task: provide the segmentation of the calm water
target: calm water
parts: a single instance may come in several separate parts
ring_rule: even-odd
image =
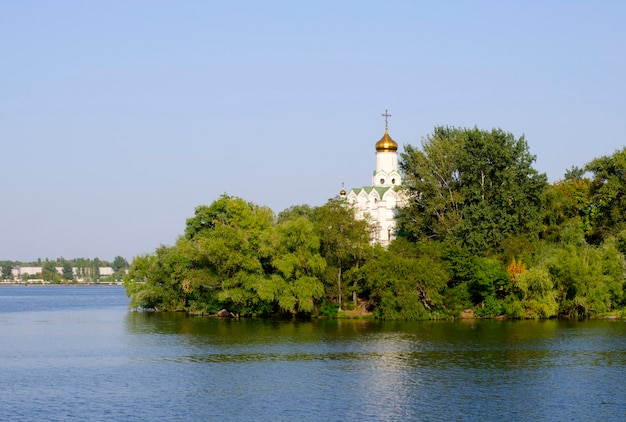
[[[121,287],[28,286],[0,286],[0,420],[87,420],[160,421],[227,420],[232,421],[417,420],[551,420],[626,420],[626,323],[622,321],[457,322],[385,323],[354,320],[324,321],[221,320],[173,314],[134,313],[126,310],[127,300]]]

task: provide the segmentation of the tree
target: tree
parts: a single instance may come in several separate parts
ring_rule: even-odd
[[[549,279],[553,281],[553,288],[558,304],[558,314],[567,317],[587,317],[612,311],[624,306],[624,289],[626,278],[626,263],[623,256],[618,249],[618,241],[613,237],[607,238],[602,245],[597,246],[586,243],[582,229],[575,231],[570,227],[572,233],[568,235],[568,241],[554,244],[547,244],[537,250],[535,268],[537,272],[529,282],[531,289],[538,290],[538,293],[531,295],[539,303],[549,303],[551,292],[542,269],[547,271]],[[518,291],[524,291],[523,284],[518,287]]]
[[[72,265],[69,261],[63,259],[62,264],[62,277],[63,279],[68,281],[73,280],[74,276]]]
[[[574,178],[570,176],[563,180],[550,185],[545,189],[541,237],[552,242],[567,242],[567,239],[563,238],[570,226],[575,226],[579,227],[586,233],[591,233],[591,224],[590,217],[591,213],[590,192],[590,179],[584,178]]]
[[[370,299],[377,315],[383,319],[404,319],[409,320],[426,319],[443,311],[444,299],[443,295],[448,279],[448,275],[435,257],[420,249],[419,245],[411,244],[400,238],[394,241],[387,251],[379,246],[375,249],[374,257],[364,264],[362,271],[366,280],[367,287],[370,291]]]
[[[442,241],[458,242],[476,253],[499,249],[505,238],[522,235],[532,237],[538,232],[541,220],[542,192],[546,184],[546,176],[537,172],[532,166],[535,157],[529,153],[524,137],[517,138],[497,128],[490,131],[444,127],[436,127],[433,134],[426,137],[422,144],[422,152],[408,145],[401,157],[400,165],[405,175],[403,186],[410,203],[401,213],[400,226],[412,240],[426,237]]]
[[[185,235],[188,253],[194,268],[203,269],[210,278],[210,283],[219,282],[221,286],[218,296],[219,300],[238,314],[244,315],[267,311],[256,293],[266,279],[266,270],[271,268],[272,254],[272,245],[271,240],[274,222],[274,215],[271,209],[247,202],[240,198],[223,195],[210,206],[200,206],[196,208],[195,216],[187,220]]]
[[[585,169],[593,173],[593,177],[590,186],[591,210],[591,229],[587,238],[593,243],[598,244],[608,236],[616,234],[626,228],[626,148],[616,151],[613,155],[596,158],[586,165]]]
[[[42,276],[43,280],[48,281],[54,282],[58,281],[59,277],[59,275],[56,270],[56,267],[55,262],[47,260],[42,264]]]
[[[122,280],[129,266],[128,262],[124,258],[120,256],[116,256],[113,261],[111,266],[113,271],[113,278],[117,281]]]
[[[10,261],[2,261],[1,263],[0,261],[0,265],[2,268],[2,279],[6,280],[7,279],[11,279],[13,276],[12,271],[14,264]]]
[[[287,220],[278,225],[277,229],[279,241],[272,265],[277,269],[258,289],[261,300],[276,302],[281,310],[293,313],[304,312],[312,312],[324,294],[324,285],[320,279],[326,266],[325,260],[319,253],[320,239],[314,232],[313,223],[305,217],[301,216],[296,218]]]
[[[314,220],[316,210],[308,205],[294,205],[282,211],[278,215],[277,220],[278,224],[288,220],[300,217],[304,217],[310,220]]]
[[[354,210],[345,200],[338,198],[332,198],[324,205],[316,209],[315,218],[316,230],[320,239],[320,248],[322,256],[326,259],[328,266],[334,274],[337,303],[340,310],[342,305],[342,273],[347,270],[363,263],[370,247],[369,242],[371,228],[366,221],[356,219]]]
[[[511,316],[526,318],[550,318],[558,315],[559,305],[557,301],[557,293],[554,287],[554,283],[547,269],[541,266],[539,266],[519,274],[515,279],[515,287],[521,303],[521,309],[519,314]]]
[[[130,298],[130,306],[148,309],[181,310],[185,308],[182,279],[185,273],[186,265],[185,258],[178,252],[177,248],[160,246],[153,255],[143,255],[135,258],[124,281],[126,293]]]
[[[401,213],[399,219],[401,230],[407,233],[410,239],[425,238],[441,240],[453,238],[458,227],[462,220],[462,207],[464,199],[461,193],[461,183],[459,169],[460,156],[463,151],[465,139],[461,130],[445,127],[436,127],[433,134],[422,141],[422,151],[410,145],[406,145],[401,156],[400,167],[404,174],[403,186],[410,205]]]
[[[95,257],[91,262],[91,264],[90,277],[92,281],[98,281],[100,277],[100,268],[102,265],[102,263],[99,258]]]
[[[126,259],[120,256],[116,256],[113,261],[112,266],[111,264],[113,272],[118,272],[124,270],[126,270],[129,266],[129,265]]]

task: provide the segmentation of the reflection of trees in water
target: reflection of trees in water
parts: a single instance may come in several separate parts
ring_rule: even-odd
[[[225,337],[253,343],[269,340],[273,341],[315,341],[380,331],[381,323],[377,321],[365,320],[310,320],[267,318],[242,318],[238,319],[191,316],[184,313],[152,312],[129,312],[126,318],[126,328],[129,333],[138,334],[167,334],[196,336],[201,339],[212,339],[216,337],[222,342]]]
[[[462,321],[384,322],[369,320],[323,320],[221,319],[188,316],[182,313],[132,313],[126,316],[126,336],[133,349],[134,362],[147,363],[150,370],[171,369],[185,378],[179,385],[190,382],[198,392],[208,383],[222,386],[207,394],[216,403],[231,400],[243,391],[246,397],[257,400],[288,396],[310,404],[312,409],[322,409],[333,400],[351,404],[345,410],[345,419],[376,415],[378,420],[456,419],[479,419],[487,414],[499,419],[559,419],[562,415],[572,417],[583,412],[586,420],[600,409],[615,417],[617,399],[598,408],[599,398],[621,393],[619,380],[626,364],[623,342],[624,322],[590,321],[505,321],[483,320]]]
[[[591,334],[580,335],[587,323],[552,320],[546,321],[506,321],[482,320],[462,321],[384,322],[369,320],[226,319],[191,316],[181,313],[152,313],[128,312],[126,319],[126,331],[148,348],[174,345],[184,349],[182,359],[212,361],[323,360],[343,362],[370,362],[379,368],[429,368],[490,371],[535,370],[558,364],[565,354],[567,358],[581,360],[585,355],[585,348],[578,344]],[[594,359],[610,362],[599,354]],[[600,327],[611,325],[601,320]],[[580,358],[574,357],[576,353],[582,354]]]

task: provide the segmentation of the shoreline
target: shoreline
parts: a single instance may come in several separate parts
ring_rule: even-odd
[[[41,282],[43,281],[35,282],[11,282],[1,281],[0,286],[57,286],[123,286],[123,282],[87,282],[67,283],[63,283]]]

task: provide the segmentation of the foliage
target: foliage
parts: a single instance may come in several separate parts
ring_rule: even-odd
[[[490,258],[478,257],[473,257],[471,265],[471,276],[468,282],[468,290],[475,304],[479,304],[490,298],[496,298],[500,299],[508,295],[510,283],[509,276],[499,262]]]
[[[312,221],[315,219],[315,215],[316,209],[311,207],[308,205],[294,205],[284,210],[278,214],[277,219],[277,223],[279,224],[287,220],[302,217]]]
[[[148,309],[155,309],[180,310],[184,309],[184,297],[181,283],[185,266],[185,257],[179,254],[177,248],[161,246],[156,251],[154,255],[143,255],[135,258],[127,276],[124,282],[127,294],[130,298],[130,306]]]
[[[507,273],[510,275],[510,283],[515,284],[520,275],[521,275],[526,271],[527,267],[525,263],[520,260],[513,259],[507,268]]]
[[[547,256],[543,263],[554,283],[559,304],[559,315],[570,317],[586,317],[604,313],[623,305],[624,297],[625,266],[623,257],[617,249],[614,241],[598,246],[584,244],[579,246],[570,244],[553,248]]]
[[[423,253],[418,247],[398,241],[392,244],[388,250],[378,248],[373,259],[369,260],[362,268],[370,294],[370,298],[378,316],[383,319],[427,319],[435,311],[443,311],[444,299],[442,294],[446,287],[448,276],[445,270],[441,266],[431,255]]]
[[[74,278],[73,269],[71,263],[67,261],[63,261],[62,266],[62,278],[67,281],[73,280]]]
[[[264,283],[259,288],[259,295],[261,299],[277,303],[281,310],[293,313],[313,311],[319,300],[323,298],[324,292],[324,286],[320,279],[326,266],[326,262],[319,253],[319,238],[314,232],[313,223],[304,217],[298,217],[279,224],[277,229],[280,240],[278,249],[273,261],[276,272]]]
[[[557,293],[554,287],[554,283],[547,269],[543,267],[535,267],[516,276],[515,281],[515,287],[521,303],[521,308],[518,314],[511,315],[516,317],[529,318],[535,319],[540,318],[549,318],[557,316],[559,308],[557,300]]]
[[[117,281],[121,281],[129,267],[129,265],[126,259],[120,256],[116,256],[113,261],[111,265],[113,272],[113,279]]]
[[[129,265],[126,259],[120,256],[116,256],[113,261],[111,265],[113,272],[117,272],[128,269]]]
[[[328,267],[333,270],[330,274],[336,283],[335,285],[332,279],[326,278],[327,286],[336,286],[336,296],[339,309],[342,309],[342,276],[343,272],[355,267],[359,267],[365,260],[370,250],[369,241],[371,229],[366,221],[356,220],[354,210],[343,199],[335,198],[329,200],[324,206],[317,208],[314,216],[316,225],[316,231],[320,239],[320,252],[327,262]]]
[[[574,318],[591,317],[626,309],[626,234],[625,199],[626,149],[590,162],[584,169],[572,168],[561,181],[550,184],[532,167],[535,157],[529,153],[526,141],[496,128],[491,131],[438,127],[422,143],[422,150],[407,146],[401,160],[408,204],[400,213],[401,236],[386,248],[369,245],[371,229],[366,221],[356,220],[353,208],[342,198],[333,198],[319,208],[302,205],[290,207],[275,216],[270,209],[224,194],[210,205],[199,205],[174,246],[157,248],[154,253],[135,257],[123,281],[132,307],[209,314],[225,309],[242,316],[267,315],[296,315],[336,317],[340,311],[360,306],[382,319],[427,319],[457,317],[469,309],[478,317],[545,318],[561,317]],[[125,272],[125,260],[117,256],[113,264],[116,271]],[[83,266],[97,269],[98,259],[86,261]]]
[[[552,242],[568,242],[568,238],[561,238],[561,236],[568,233],[562,229],[567,226],[578,226],[586,233],[591,232],[591,223],[590,219],[592,211],[590,200],[590,180],[585,178],[578,178],[574,179],[570,177],[551,185],[546,188],[544,195],[544,207],[543,211],[541,237]]]
[[[192,267],[203,269],[208,276],[209,288],[219,285],[217,292],[219,301],[232,310],[241,315],[251,315],[262,309],[261,299],[257,292],[267,279],[266,269],[271,263],[271,250],[270,245],[274,219],[274,215],[269,208],[257,206],[242,199],[224,195],[209,207],[203,206],[196,208],[195,217],[188,219],[185,238],[181,240],[192,261]]]
[[[335,314],[340,305],[342,272],[352,270],[364,262],[370,249],[367,223],[355,219],[353,210],[342,200],[332,199],[322,207],[312,208],[305,206],[293,207],[281,213],[277,222],[270,209],[247,202],[240,198],[224,195],[209,206],[200,206],[196,208],[194,217],[188,218],[185,233],[172,248],[160,247],[155,254],[135,258],[125,279],[126,292],[131,298],[131,306],[169,310],[184,309],[191,312],[214,313],[220,308],[226,308],[242,316],[284,312],[314,314],[320,311],[325,314]],[[350,278],[356,285],[358,278]]]
[[[12,270],[15,265],[16,264],[10,261],[0,261],[0,266],[2,269],[1,275],[3,280],[11,279],[13,277],[12,272]]]
[[[53,282],[59,282],[60,277],[56,269],[56,265],[54,261],[46,260],[42,266],[42,276],[43,280]]]
[[[490,131],[444,127],[436,127],[433,134],[426,137],[422,143],[422,151],[410,146],[405,147],[405,151],[401,156],[401,167],[404,172],[404,189],[409,199],[409,205],[403,211],[400,221],[403,230],[413,239],[426,238],[457,243],[476,253],[499,249],[507,237],[517,235],[534,236],[540,223],[541,194],[546,183],[546,176],[538,173],[532,166],[535,157],[529,153],[524,137],[517,139],[511,134],[498,129]]]
[[[613,155],[600,157],[593,160],[586,165],[586,170],[594,173],[589,189],[591,212],[591,229],[588,238],[593,244],[599,244],[610,235],[614,235],[626,228],[626,148],[616,151]]]

